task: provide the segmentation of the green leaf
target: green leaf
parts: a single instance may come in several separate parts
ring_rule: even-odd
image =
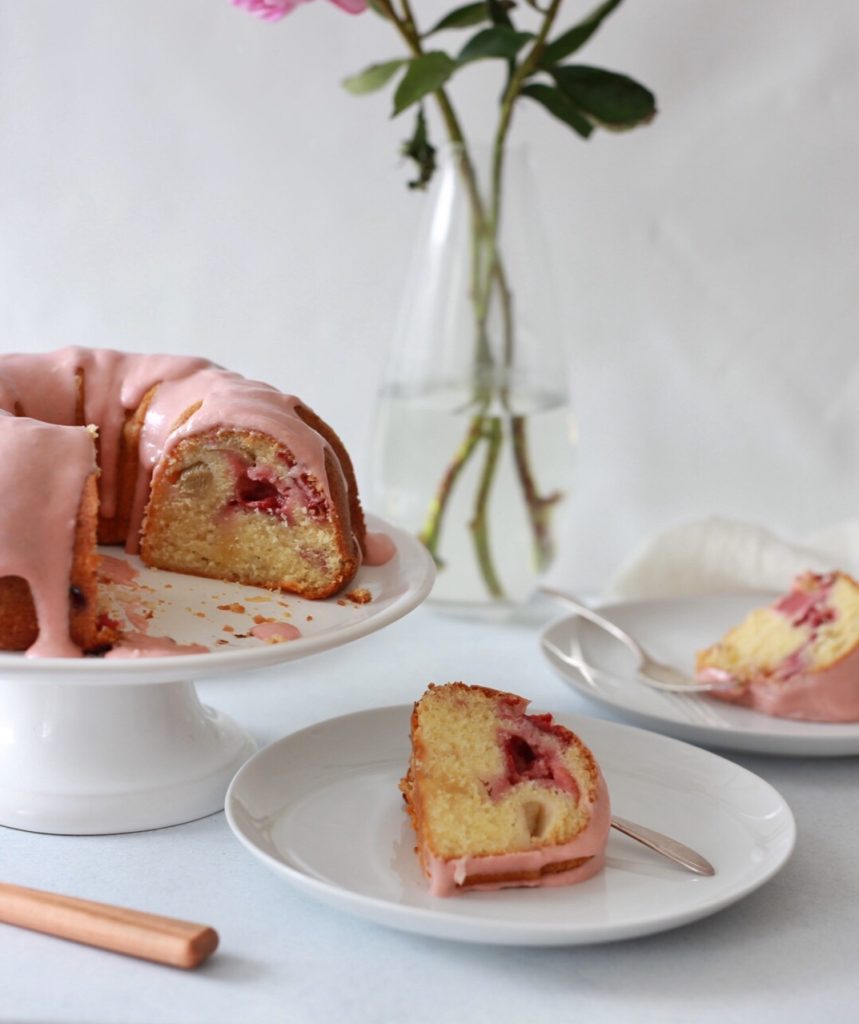
[[[490,20],[496,25],[512,28],[513,24],[508,12],[511,9],[516,5],[512,0],[487,0],[487,5],[489,12]]]
[[[540,103],[550,113],[570,126],[583,138],[588,138],[593,131],[593,126],[569,98],[556,87],[543,84],[532,84],[524,87],[521,94],[529,97]]]
[[[444,17],[432,28],[424,34],[424,38],[442,30],[465,28],[487,21],[490,17],[489,8],[485,0],[480,2],[472,3],[454,10]]]
[[[431,51],[409,62],[407,71],[397,88],[394,98],[394,117],[427,95],[442,87],[456,68],[456,64],[448,54],[440,51]]]
[[[505,26],[494,26],[483,29],[474,35],[464,46],[457,57],[457,63],[462,64],[475,60],[489,58],[501,58],[512,61],[525,44],[534,37],[532,33],[520,32]]]
[[[576,51],[597,31],[604,19],[618,7],[622,0],[606,0],[587,17],[547,45],[540,62],[542,68],[548,68],[558,63]]]
[[[622,74],[582,65],[557,66],[550,71],[559,89],[591,122],[601,126],[617,129],[627,129],[650,122],[656,114],[656,101],[653,93],[632,79]]]
[[[415,162],[417,169],[417,178],[408,182],[408,188],[425,190],[436,169],[436,149],[430,144],[423,105],[419,105],[415,126],[412,137],[403,143],[401,149],[402,155]]]
[[[361,95],[375,91],[383,87],[406,62],[403,58],[372,65],[358,73],[345,79],[341,83],[346,90],[355,95]]]

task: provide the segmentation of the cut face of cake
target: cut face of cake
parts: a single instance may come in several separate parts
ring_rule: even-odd
[[[716,698],[734,701],[775,716],[813,721],[832,722],[859,721],[859,586],[850,576],[839,572],[820,574],[808,572],[797,577],[791,591],[769,607],[755,609],[743,622],[728,632],[719,642],[697,654],[696,673],[701,681],[735,683],[734,688],[711,693]]]
[[[411,721],[412,753],[407,774],[400,784],[417,837],[419,858],[433,895],[444,896],[471,889],[572,884],[590,878],[603,867],[610,820],[608,791],[595,758],[581,740],[546,714],[527,715],[528,700],[512,694],[457,682],[441,686],[431,685],[414,708]]]

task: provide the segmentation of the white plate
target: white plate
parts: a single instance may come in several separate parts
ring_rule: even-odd
[[[0,679],[45,679],[75,683],[114,685],[118,681],[147,683],[192,680],[223,674],[234,674],[301,658],[359,639],[396,621],[419,605],[431,590],[435,572],[429,553],[414,536],[368,514],[368,529],[385,532],[396,544],[396,555],[383,566],[362,566],[345,593],[367,589],[373,599],[361,605],[342,595],[319,602],[242,585],[147,568],[136,557],[125,555],[120,548],[103,548],[102,553],[128,563],[138,575],[132,584],[111,583],[110,609],[124,627],[131,626],[127,610],[147,616],[146,633],[154,637],[166,636],[180,644],[199,644],[210,648],[207,653],[119,659],[89,658],[26,658],[23,653],[0,653]],[[290,622],[300,630],[302,636],[289,642],[267,643],[249,634],[256,616]]]
[[[677,695],[656,691],[635,679],[630,652],[600,629],[573,615],[550,625],[542,635],[566,653],[578,649],[593,682],[543,647],[543,652],[560,678],[583,696],[616,711],[633,722],[695,742],[741,751],[800,756],[859,755],[859,723],[814,723],[778,718],[701,695]],[[772,602],[774,594],[743,594],[628,601],[601,606],[600,612],[632,634],[653,656],[692,674],[697,651],[715,642],[753,608]]]
[[[697,849],[713,863],[718,874],[711,878],[694,876],[613,831],[609,840],[607,869],[591,880],[565,888],[513,889],[441,899],[430,897],[414,853],[414,839],[397,786],[408,762],[409,706],[371,710],[329,720],[286,737],[258,753],[237,772],[226,797],[227,820],[239,840],[272,871],[314,899],[384,925],[452,940],[511,945],[579,945],[626,938],[662,931],[709,915],[744,897],[770,879],[786,862],[795,841],[795,826],[789,807],[772,787],[748,771],[713,754],[658,735],[600,720],[556,716],[589,743],[605,772],[615,812],[672,835]]]

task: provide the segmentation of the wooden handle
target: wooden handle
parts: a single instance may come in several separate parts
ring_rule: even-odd
[[[216,950],[219,941],[217,932],[209,927],[162,916],[8,884],[0,883],[0,921],[74,941],[181,968],[194,968]]]

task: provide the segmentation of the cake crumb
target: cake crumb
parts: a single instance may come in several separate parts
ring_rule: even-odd
[[[305,618],[307,622],[309,622],[313,621],[313,615],[307,614]]]
[[[222,626],[222,631],[230,633],[235,633],[235,629],[233,626],[229,625],[226,625]]]
[[[229,604],[219,605],[217,606],[218,610],[234,612],[234,613],[241,614],[245,613],[246,609],[242,604],[236,602]]]
[[[254,623],[258,624],[269,623],[277,621],[276,619],[257,614],[253,618]]]
[[[370,591],[365,588],[355,588],[357,589],[347,592],[345,596],[348,600],[355,604],[362,605],[370,602],[372,598]]]

